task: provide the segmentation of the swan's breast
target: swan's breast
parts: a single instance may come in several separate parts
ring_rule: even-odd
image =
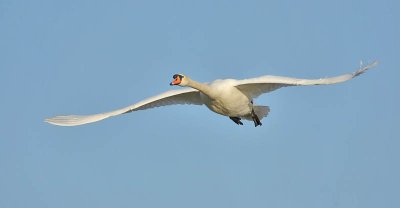
[[[213,83],[209,86],[212,88],[213,93],[212,98],[204,94],[201,94],[203,101],[208,108],[214,112],[224,115],[229,116],[241,116],[248,115],[251,110],[251,106],[250,101],[246,95],[245,95],[232,84],[231,86],[231,80],[218,80]]]

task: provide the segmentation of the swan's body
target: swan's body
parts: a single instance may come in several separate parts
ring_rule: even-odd
[[[191,87],[178,90],[172,90],[150,98],[146,99],[128,107],[105,113],[90,115],[78,116],[80,115],[58,116],[46,119],[46,122],[56,125],[65,126],[72,126],[95,122],[110,117],[139,110],[143,110],[155,107],[177,104],[186,104],[205,105],[212,111],[219,114],[230,117],[236,124],[242,125],[241,119],[254,120],[255,126],[262,125],[260,120],[267,115],[269,111],[269,107],[265,106],[257,106],[253,104],[253,99],[261,95],[285,86],[297,86],[312,85],[333,84],[343,82],[351,79],[361,74],[378,63],[375,62],[360,69],[354,73],[334,77],[319,79],[300,79],[287,77],[273,76],[264,76],[256,78],[240,80],[229,79],[221,80],[216,80],[210,83],[200,83],[192,80],[186,76],[179,74],[174,75],[174,81],[170,84]]]

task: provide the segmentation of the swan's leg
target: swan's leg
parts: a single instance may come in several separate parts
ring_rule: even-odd
[[[239,125],[243,125],[242,121],[241,123],[241,118],[237,117],[228,117],[237,124]]]
[[[260,120],[256,114],[255,113],[253,108],[251,114],[251,115],[255,125],[255,127],[260,126],[262,126],[262,124]]]
[[[253,108],[251,114],[254,124],[255,124],[255,127],[260,126],[258,125],[262,126],[262,124],[260,120],[256,114],[255,113]],[[250,101],[251,105],[252,107],[254,103],[253,104],[253,100]]]

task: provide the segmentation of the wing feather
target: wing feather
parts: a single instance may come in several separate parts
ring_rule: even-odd
[[[334,84],[344,82],[358,76],[363,73],[367,70],[377,65],[378,63],[377,61],[373,62],[373,63],[361,68],[355,72],[351,74],[346,74],[334,77],[325,78],[317,79],[303,79],[287,77],[277,76],[264,76],[256,78],[240,80],[237,82],[236,87],[249,97],[251,98],[255,98],[259,96],[264,93],[267,93],[273,91],[282,87],[291,86],[321,85]]]
[[[127,107],[112,111],[109,112],[90,115],[74,115],[58,116],[51,118],[45,119],[46,122],[56,125],[63,126],[73,126],[85,124],[94,122],[98,121],[114,116],[131,112],[141,110],[163,106],[179,104],[187,104],[202,105],[203,103],[201,99],[200,92],[197,90],[189,88],[174,90],[168,91],[163,93],[146,99]]]

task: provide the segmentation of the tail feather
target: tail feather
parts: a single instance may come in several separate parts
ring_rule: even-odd
[[[267,116],[270,111],[270,110],[269,106],[255,106],[253,107],[254,111],[259,118],[259,119],[263,119],[262,118]]]
[[[270,111],[270,110],[269,106],[253,106],[254,111],[256,115],[257,115],[260,120],[264,117],[266,117]],[[251,116],[246,116],[248,117],[243,117],[244,119],[249,120],[250,120],[251,122],[252,118]]]

